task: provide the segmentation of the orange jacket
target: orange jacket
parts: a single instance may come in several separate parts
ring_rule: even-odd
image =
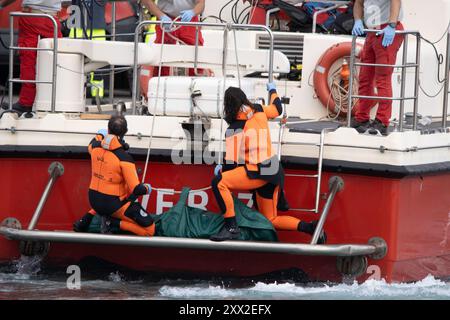
[[[258,165],[269,159],[273,156],[272,146],[268,122],[268,119],[272,119],[278,117],[282,112],[282,107],[281,102],[275,90],[271,90],[271,94],[270,105],[266,106],[255,104],[253,107],[245,106],[238,115],[236,120],[228,128],[226,134],[226,141],[225,170],[228,170],[230,163],[232,166],[241,165],[245,165],[248,171],[258,171]]]
[[[132,194],[139,196],[148,193],[147,187],[139,182],[138,176],[133,158],[126,152],[117,136],[111,135],[105,136],[98,134],[91,142],[88,148],[91,158],[92,173],[91,178],[90,189],[108,195],[117,196],[122,200],[126,199]]]

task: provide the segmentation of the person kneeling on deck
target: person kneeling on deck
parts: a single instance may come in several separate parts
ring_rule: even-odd
[[[318,221],[307,223],[291,216],[277,216],[278,201],[285,198],[278,195],[283,192],[284,178],[284,171],[276,155],[272,154],[272,146],[269,128],[268,119],[273,119],[282,114],[282,105],[274,84],[269,82],[267,89],[270,93],[270,106],[264,106],[251,103],[241,89],[233,87],[228,88],[225,93],[224,102],[224,119],[229,125],[226,134],[226,152],[224,165],[217,165],[214,171],[215,177],[212,182],[212,186],[216,199],[225,219],[225,223],[221,230],[209,239],[216,241],[220,241],[238,239],[240,231],[235,218],[233,198],[231,190],[249,190],[256,191],[256,204],[259,211],[270,221],[277,230],[299,231],[313,234]],[[318,242],[323,244],[327,238],[323,231]]]
[[[127,131],[127,123],[124,116],[112,116],[108,124],[108,131],[101,129],[89,145],[88,149],[91,156],[92,173],[89,191],[89,200],[92,210],[74,224],[74,231],[82,232],[86,231],[93,217],[96,213],[106,218],[113,218],[109,222],[111,228],[114,224],[122,230],[145,236],[151,236],[155,233],[153,220],[149,214],[143,210],[139,203],[133,201],[142,195],[151,194],[151,185],[139,183],[138,177],[133,158],[127,153],[128,145],[124,142],[123,138]]]

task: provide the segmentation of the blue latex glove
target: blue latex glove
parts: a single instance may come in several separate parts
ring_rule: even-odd
[[[275,83],[271,82],[270,82],[266,84],[267,91],[276,90],[276,86]]]
[[[102,129],[98,130],[97,134],[99,134],[103,136],[104,137],[106,137],[108,134],[108,130],[106,129]]]
[[[356,19],[352,30],[352,35],[360,36],[364,35],[364,27],[363,23],[361,19],[358,19],[357,21]]]
[[[150,195],[152,191],[152,188],[150,184],[148,183],[144,183],[144,186],[147,188],[148,192],[147,190],[147,195]]]
[[[169,16],[165,15],[163,15],[162,17],[161,15],[160,21],[164,22],[163,23],[163,27],[165,30],[166,31],[170,31],[172,22],[172,20]]]
[[[215,176],[219,176],[221,173],[222,169],[222,165],[218,164],[218,166],[217,164],[214,170],[214,174]]]
[[[195,15],[194,10],[182,10],[184,11],[180,11],[181,19],[182,22],[190,22],[192,20]]]
[[[384,29],[377,33],[377,36],[384,35],[383,37],[382,44],[383,47],[389,47],[393,43],[395,36],[396,29],[389,25],[384,28]]]

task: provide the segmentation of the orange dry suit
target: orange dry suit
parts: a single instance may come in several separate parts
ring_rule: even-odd
[[[114,135],[108,135],[104,137],[99,133],[90,143],[88,149],[91,156],[92,175],[89,190],[89,202],[95,212],[104,216],[110,216],[120,219],[120,229],[144,236],[153,236],[155,227],[151,217],[138,203],[133,201],[138,197],[149,193],[148,187],[139,182],[134,160],[127,152],[128,146],[120,139]]]
[[[252,106],[243,106],[235,119],[229,126],[226,132],[226,150],[225,161],[221,174],[213,179],[212,184],[213,192],[225,218],[235,217],[233,198],[231,190],[249,190],[256,191],[256,202],[258,209],[265,217],[271,221],[276,229],[285,230],[298,230],[299,220],[290,216],[277,216],[277,207],[280,191],[283,187],[284,181],[284,171],[277,157],[273,152],[268,120],[278,117],[282,112],[282,103],[275,90],[270,90],[270,105],[264,106],[256,104]]]

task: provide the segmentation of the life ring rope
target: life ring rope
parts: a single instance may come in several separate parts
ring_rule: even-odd
[[[330,118],[330,111],[331,113],[331,118],[336,119],[341,116],[346,117],[348,110],[348,90],[347,90],[341,86],[338,80],[339,76],[339,69],[330,75],[331,67],[340,59],[350,57],[352,46],[351,42],[342,42],[334,45],[327,49],[319,59],[313,73],[313,85],[315,92],[315,94],[322,104],[327,110],[328,117]],[[360,44],[356,51],[356,57],[359,58],[362,47]],[[354,81],[357,83],[358,76],[354,75]],[[329,82],[331,76],[331,87]],[[357,85],[353,87],[357,89]]]

